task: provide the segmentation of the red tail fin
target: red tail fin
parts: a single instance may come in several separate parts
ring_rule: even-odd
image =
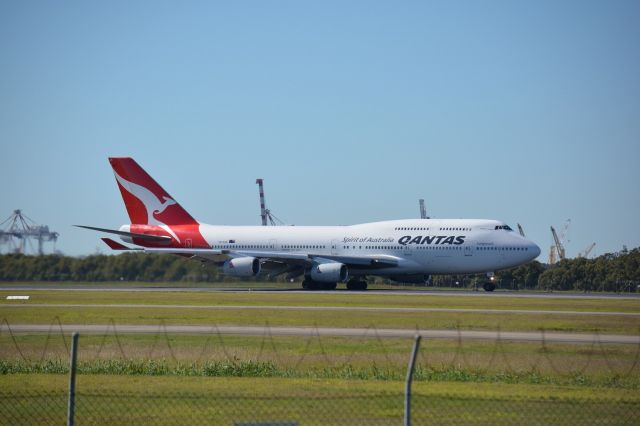
[[[184,225],[197,224],[198,222],[185,210],[140,166],[131,158],[124,157],[120,158],[108,158],[112,167],[129,216],[132,224],[153,225]]]

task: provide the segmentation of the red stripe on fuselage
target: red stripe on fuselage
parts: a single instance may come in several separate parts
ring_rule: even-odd
[[[211,248],[200,232],[199,225],[174,225],[169,227],[181,241],[177,241],[171,234],[161,227],[157,226],[136,224],[130,224],[130,232],[149,235],[164,236],[168,236],[172,238],[170,242],[160,242],[136,239],[135,237],[132,239],[133,243],[144,247],[157,248],[167,247],[176,248]]]

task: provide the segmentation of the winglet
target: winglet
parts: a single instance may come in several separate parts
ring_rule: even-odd
[[[132,250],[132,249],[128,247],[109,238],[104,237],[106,238],[101,238],[103,242],[104,242],[113,250],[120,250],[118,251],[127,250]]]

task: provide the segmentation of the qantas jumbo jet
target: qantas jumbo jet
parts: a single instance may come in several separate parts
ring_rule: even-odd
[[[117,230],[85,226],[81,227],[118,235],[125,242],[138,247],[126,246],[108,238],[102,238],[113,250],[138,250],[150,253],[166,253],[179,255],[221,266],[224,274],[237,277],[248,277],[264,274],[275,276],[286,273],[288,280],[303,276],[302,288],[334,290],[339,282],[345,282],[348,290],[366,290],[365,276],[382,276],[398,282],[423,283],[429,280],[430,274],[460,274],[487,273],[488,280],[483,287],[488,291],[494,290],[493,275],[496,270],[511,268],[531,261],[540,254],[540,248],[534,243],[522,237],[503,222],[492,220],[466,219],[412,219],[385,221],[346,226],[214,226],[198,222],[131,158],[109,158],[131,222]]]

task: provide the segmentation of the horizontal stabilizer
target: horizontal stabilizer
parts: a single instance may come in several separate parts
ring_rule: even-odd
[[[104,242],[113,250],[123,251],[140,250],[142,249],[137,248],[132,248],[128,247],[109,238],[101,238],[103,242]]]
[[[144,234],[134,233],[117,230],[108,229],[88,226],[78,225],[74,225],[74,226],[82,228],[104,232],[138,239],[143,240],[151,241],[155,241],[170,242],[172,237],[166,236],[160,236]]]

